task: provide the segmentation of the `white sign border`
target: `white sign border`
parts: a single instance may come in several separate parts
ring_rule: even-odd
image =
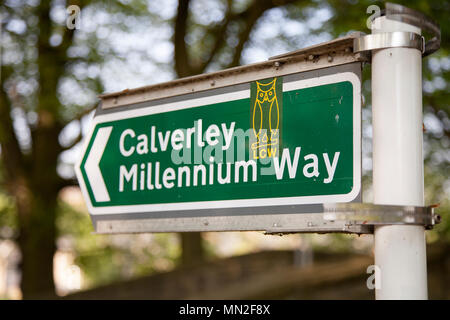
[[[81,171],[81,165],[97,124],[116,120],[120,120],[173,111],[198,107],[210,104],[242,99],[250,97],[250,90],[246,90],[181,101],[142,108],[101,115],[94,117],[91,129],[82,148],[82,155],[75,166],[76,174],[90,214],[95,215],[159,212],[164,211],[214,209],[291,205],[314,204],[342,202],[349,202],[355,199],[361,191],[361,82],[358,76],[352,72],[340,73],[283,83],[283,92],[347,81],[351,82],[353,87],[353,188],[348,194],[309,196],[263,198],[232,200],[204,201],[158,204],[131,205],[94,207],[91,202],[90,196]]]

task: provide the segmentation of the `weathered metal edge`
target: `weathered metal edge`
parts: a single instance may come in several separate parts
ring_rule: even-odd
[[[324,220],[321,214],[313,213],[315,214],[287,214],[260,216],[262,215],[244,215],[239,218],[238,223],[236,217],[220,216],[169,219],[165,218],[146,220],[137,219],[127,220],[109,220],[105,221],[101,220],[95,222],[95,227],[96,233],[101,234],[138,233],[151,232],[191,232],[200,231],[204,232],[217,231],[261,231],[267,234],[304,233],[327,233],[332,232],[365,234],[372,233],[373,230],[371,226],[359,225],[341,221],[334,221]]]
[[[352,48],[354,40],[361,37],[366,34],[362,32],[352,32],[346,36],[338,38],[325,42],[314,45],[286,53],[271,57],[269,60],[274,60],[288,57],[297,56],[307,55],[314,54],[312,55],[323,54],[327,54],[336,50],[340,51],[340,50],[348,48]]]
[[[383,205],[368,203],[334,203],[330,204],[324,204],[324,212],[323,216],[325,220],[332,221],[351,221],[355,225],[405,225],[421,225],[428,229],[432,229],[434,225],[439,224],[441,220],[440,215],[434,213],[435,206],[427,206],[423,207],[419,206],[387,205]]]
[[[359,37],[361,33],[353,33],[351,35],[271,58],[267,61],[236,67],[215,72],[178,79],[168,82],[151,85],[133,89],[128,89],[118,92],[100,95],[102,110],[148,101],[224,87],[253,81],[258,79],[281,76],[361,61],[369,61],[366,54],[353,52],[353,42],[354,38]]]

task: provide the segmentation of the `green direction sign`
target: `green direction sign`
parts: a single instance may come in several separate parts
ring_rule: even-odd
[[[288,76],[257,80],[243,85],[213,90],[208,94],[195,94],[143,104],[97,114],[81,160],[75,169],[91,215],[187,211],[276,206],[285,206],[353,201],[360,193],[361,170],[360,165],[360,80],[353,72],[346,72],[307,79]]]

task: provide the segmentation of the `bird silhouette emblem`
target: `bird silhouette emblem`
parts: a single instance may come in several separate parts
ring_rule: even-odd
[[[270,82],[266,83],[262,81],[255,81],[256,86],[256,90],[252,90],[255,95],[253,106],[252,119],[252,126],[254,137],[256,141],[251,144],[253,159],[256,159],[268,157],[275,157],[278,151],[279,145],[280,106],[279,99],[277,96],[277,91],[282,88],[279,84],[277,87],[277,81],[282,80],[278,78],[273,78]]]

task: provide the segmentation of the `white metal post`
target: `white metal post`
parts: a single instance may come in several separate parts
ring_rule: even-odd
[[[419,50],[411,48],[389,48],[372,51],[372,103],[373,125],[373,188],[375,204],[424,206],[424,186],[422,144],[422,56]],[[381,283],[376,284],[376,299],[427,299],[427,277],[425,231],[423,226],[399,225],[377,226],[374,233],[375,263],[379,268]],[[372,33],[403,31],[421,33],[419,28],[405,23],[387,19],[383,16],[377,18],[379,29],[373,29]]]

